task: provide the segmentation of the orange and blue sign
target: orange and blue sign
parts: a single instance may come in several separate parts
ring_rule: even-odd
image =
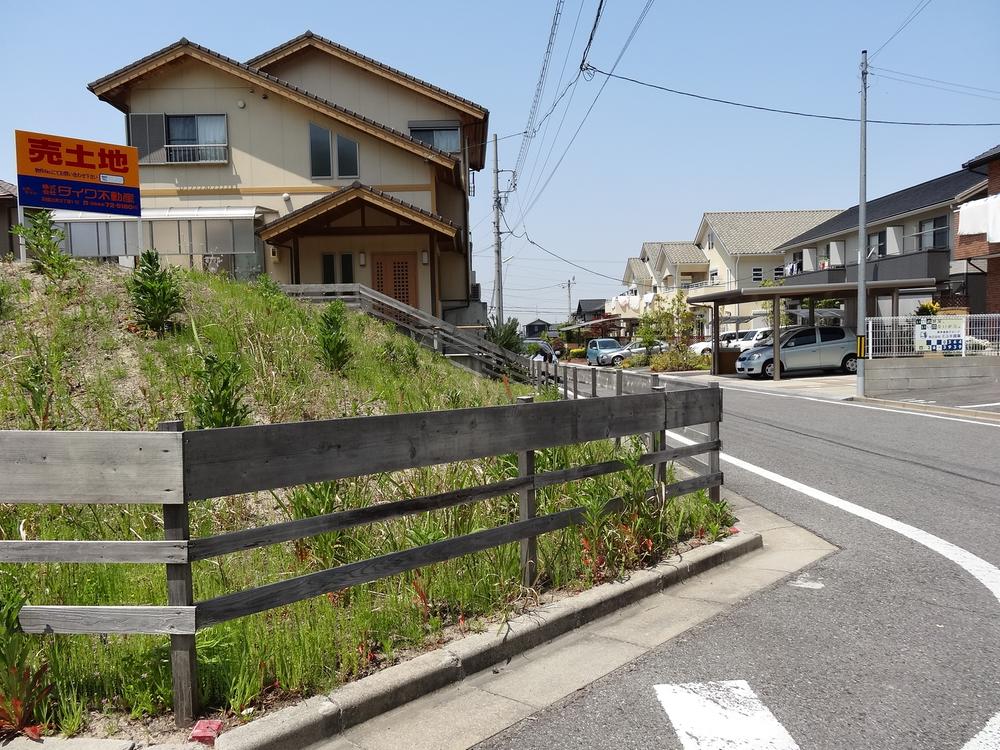
[[[140,217],[140,205],[138,150],[133,147],[23,131],[15,131],[18,180],[18,199],[21,206],[48,209],[63,209]]]

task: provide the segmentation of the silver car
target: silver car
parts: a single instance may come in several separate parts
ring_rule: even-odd
[[[837,327],[795,327],[782,332],[779,342],[780,367],[782,372],[813,369],[838,370],[851,374],[855,373],[857,368],[856,341],[853,329]],[[736,361],[736,372],[752,378],[761,377],[774,378],[773,344],[769,343],[743,352]]]

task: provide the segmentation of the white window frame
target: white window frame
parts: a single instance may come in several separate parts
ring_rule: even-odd
[[[764,280],[764,267],[751,267],[751,278],[752,282],[759,283]]]
[[[784,267],[780,265],[774,267],[773,270],[772,277],[775,281],[779,280],[784,279]]]

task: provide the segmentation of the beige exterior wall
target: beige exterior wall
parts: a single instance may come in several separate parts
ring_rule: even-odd
[[[228,164],[144,165],[139,169],[145,207],[235,205],[261,205],[285,214],[358,179],[365,184],[375,186],[427,210],[432,210],[431,189],[434,169],[419,156],[346,126],[275,94],[263,99],[260,90],[250,94],[250,84],[197,61],[184,61],[137,85],[131,92],[129,106],[134,113],[201,114],[227,114],[230,158]],[[310,121],[359,143],[360,178],[310,178],[309,139]],[[289,202],[280,198],[285,191],[291,193]]]
[[[338,59],[320,50],[306,49],[265,68],[273,75],[339,105],[408,134],[410,121],[460,120],[460,113],[448,106],[380,76]]]

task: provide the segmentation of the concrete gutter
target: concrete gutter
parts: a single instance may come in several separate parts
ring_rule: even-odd
[[[438,649],[343,686],[327,696],[316,697],[221,734],[215,745],[220,750],[282,750],[317,743],[376,716],[510,658],[585,624],[719,565],[763,547],[760,533],[743,533],[687,552],[679,559],[665,561],[652,568],[632,572],[626,581],[604,584],[560,601],[544,605],[489,632],[467,636]]]

